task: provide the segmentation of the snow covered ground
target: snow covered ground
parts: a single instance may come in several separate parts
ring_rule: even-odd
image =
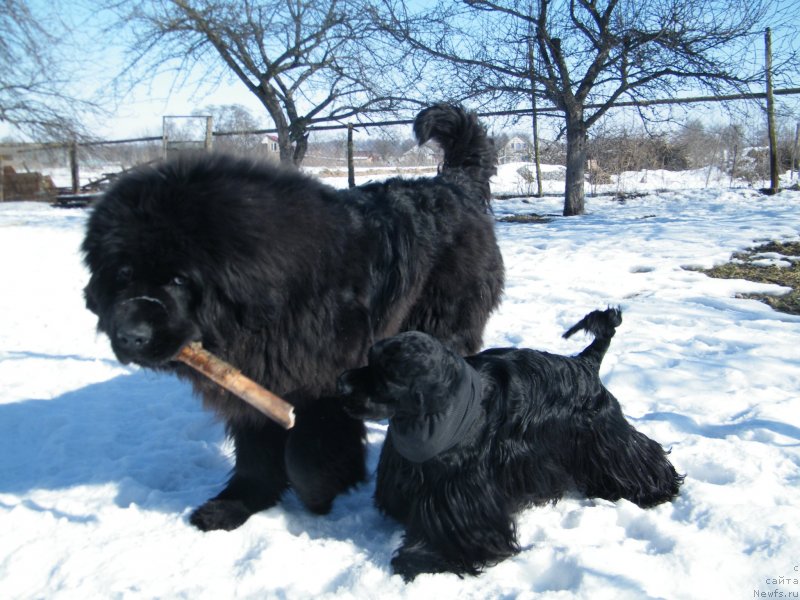
[[[231,465],[231,451],[220,424],[202,410],[188,387],[173,378],[117,364],[105,339],[94,332],[95,318],[83,308],[82,289],[88,279],[78,252],[87,213],[30,203],[0,204],[0,565],[0,599],[59,598],[379,598],[383,599],[590,598],[594,599],[701,598],[800,597],[800,318],[774,312],[760,302],[734,298],[741,292],[782,293],[777,286],[708,278],[684,266],[711,266],[759,240],[800,238],[800,191],[768,198],[746,189],[733,189],[704,172],[628,174],[625,191],[642,188],[661,191],[621,203],[602,196],[587,199],[587,215],[539,224],[497,223],[508,277],[505,301],[488,325],[486,345],[518,345],[571,354],[581,349],[586,339],[562,340],[560,333],[591,309],[620,304],[625,317],[601,373],[634,425],[672,450],[673,463],[688,478],[676,502],[645,511],[626,501],[615,503],[570,497],[553,506],[527,510],[518,517],[522,552],[473,579],[450,575],[422,576],[408,586],[389,572],[389,560],[402,535],[402,527],[380,515],[371,503],[372,480],[337,501],[330,516],[312,517],[290,492],[281,505],[257,515],[235,532],[200,533],[186,521],[192,508],[218,491]],[[497,216],[520,213],[561,214],[560,198],[496,201]],[[385,426],[370,425],[370,468],[374,470]],[[516,165],[503,166],[495,188],[514,193]]]

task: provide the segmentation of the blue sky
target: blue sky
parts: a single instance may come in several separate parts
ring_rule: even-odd
[[[262,120],[264,127],[270,126],[264,109],[253,95],[238,81],[232,77],[225,81],[208,84],[200,72],[186,82],[177,86],[174,73],[163,73],[139,85],[131,93],[116,99],[109,86],[112,75],[121,70],[124,39],[117,34],[106,34],[101,31],[104,19],[94,8],[95,2],[79,0],[51,2],[46,0],[30,0],[29,5],[49,23],[54,24],[56,19],[63,20],[78,33],[73,41],[79,52],[65,64],[76,64],[72,78],[76,83],[73,91],[79,95],[99,99],[109,113],[97,119],[86,113],[85,118],[94,134],[106,140],[160,134],[163,115],[186,115],[209,104],[241,104]],[[796,14],[800,15],[800,0],[785,0],[781,5],[786,10],[796,9]],[[693,112],[713,114],[717,111],[693,107]],[[776,30],[774,37],[776,46],[782,42],[782,33]],[[0,137],[8,132],[0,126]]]

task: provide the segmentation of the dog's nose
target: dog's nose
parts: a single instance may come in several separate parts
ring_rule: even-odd
[[[141,323],[132,324],[122,328],[116,332],[116,340],[120,348],[131,352],[140,351],[149,345],[153,337],[153,329],[148,323],[140,322]]]
[[[339,395],[346,396],[352,394],[353,390],[352,385],[348,382],[349,376],[349,371],[340,375],[337,381],[337,394]]]

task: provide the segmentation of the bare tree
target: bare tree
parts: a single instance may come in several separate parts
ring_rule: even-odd
[[[69,91],[69,75],[72,70],[65,67],[64,47],[59,36],[43,26],[24,0],[0,0],[0,97],[0,123],[5,123],[21,133],[38,139],[63,140],[74,139],[82,129],[78,120],[78,113],[97,108],[88,101],[77,99]]]
[[[140,0],[133,3],[126,1],[115,4],[122,21],[134,31],[130,57],[132,64],[145,67],[145,72],[151,73],[154,68],[172,61],[184,75],[196,67],[206,69],[209,78],[234,75],[260,101],[277,129],[281,161],[299,164],[307,151],[309,125],[352,118],[370,111],[392,110],[398,98],[380,91],[381,80],[367,54],[374,32],[361,0],[275,0],[269,3],[250,0]]]
[[[457,3],[440,1],[434,8],[410,14],[404,1],[385,0],[378,19],[399,40],[442,61],[439,68],[451,67],[451,75],[437,80],[457,84],[449,88],[433,87],[434,91],[475,101],[530,106],[532,88],[563,115],[567,146],[567,166],[564,215],[584,213],[584,182],[588,130],[620,100],[638,100],[676,94],[701,87],[715,91],[747,84],[755,79],[754,63],[749,63],[755,31],[760,32],[766,16],[783,19],[772,0],[650,0],[646,2],[635,0],[467,0]]]

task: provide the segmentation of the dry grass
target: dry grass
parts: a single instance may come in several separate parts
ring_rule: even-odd
[[[553,221],[552,217],[529,212],[528,214],[518,214],[501,217],[497,219],[499,222],[512,223],[547,223]]]
[[[700,271],[711,277],[730,279],[743,279],[751,281],[776,284],[791,288],[791,292],[785,295],[777,296],[762,294],[746,294],[741,297],[758,299],[770,305],[773,309],[790,314],[800,314],[800,241],[788,242],[778,242],[772,241],[746,251],[734,254],[730,262],[713,268]],[[787,266],[764,265],[756,264],[763,253],[775,253],[780,255],[791,265]]]

